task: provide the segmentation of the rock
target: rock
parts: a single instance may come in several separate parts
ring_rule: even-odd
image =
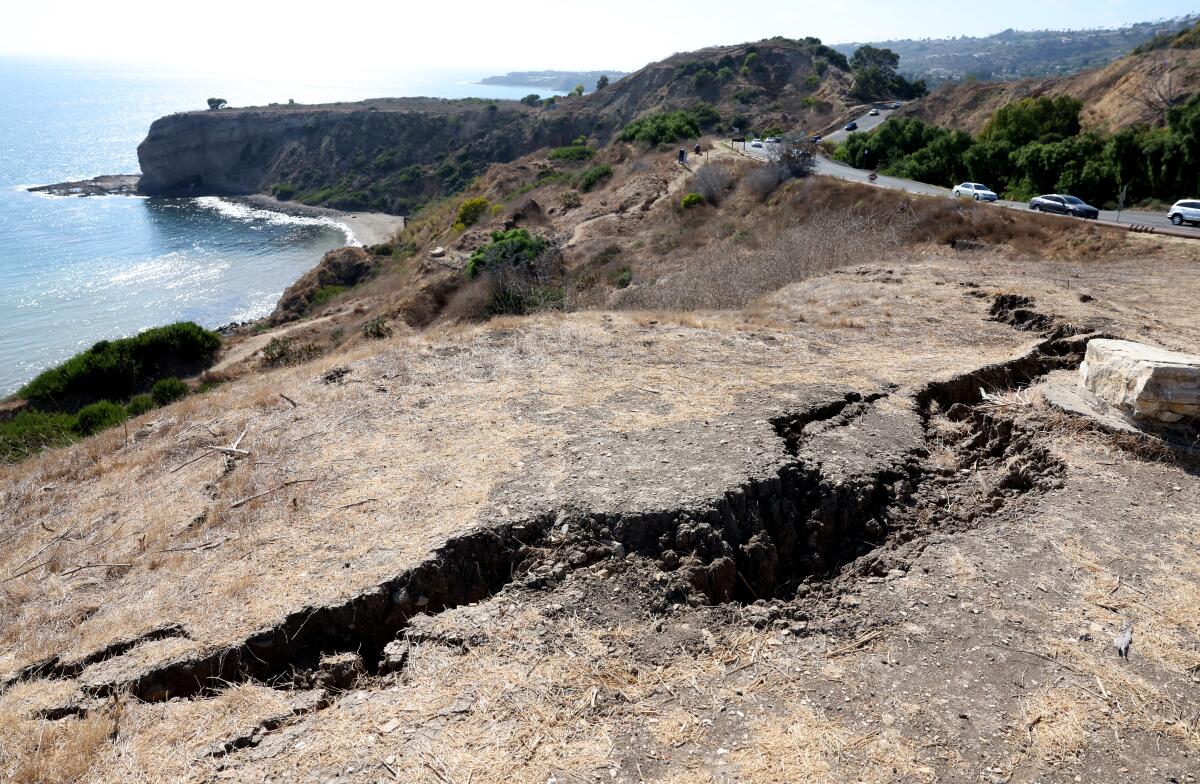
[[[1084,362],[1080,368],[1080,384],[1105,402],[1138,420],[1173,424],[1186,420],[1200,423],[1200,356],[1184,354],[1130,341],[1098,339],[1089,341]]]
[[[269,320],[273,326],[297,319],[306,314],[313,299],[322,288],[331,286],[352,287],[372,274],[378,266],[378,259],[359,247],[345,247],[327,252],[318,264],[284,292]]]
[[[362,658],[358,653],[348,652],[339,654],[325,655],[321,657],[318,668],[317,685],[323,689],[341,691],[352,687],[359,677],[365,673],[365,667]]]
[[[443,258],[446,254],[446,250],[443,246],[438,246],[431,250],[429,255],[433,258]]]

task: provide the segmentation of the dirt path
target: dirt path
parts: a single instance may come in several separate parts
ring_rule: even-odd
[[[210,369],[214,372],[218,372],[226,370],[249,358],[267,345],[272,339],[281,337],[299,329],[330,321],[331,316],[324,316],[314,319],[301,321],[251,336],[235,346]]]

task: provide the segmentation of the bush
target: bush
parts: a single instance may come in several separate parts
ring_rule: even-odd
[[[694,180],[694,186],[696,190],[705,200],[714,205],[718,205],[733,181],[733,174],[726,166],[716,163],[710,163],[704,165],[698,170]]]
[[[296,187],[288,183],[277,183],[271,187],[272,195],[276,198],[285,201],[289,200],[295,195],[297,191]]]
[[[348,287],[341,285],[325,285],[316,290],[309,301],[308,306],[311,309],[322,307],[335,297],[345,292]]]
[[[681,202],[681,207],[684,209],[689,209],[704,204],[704,199],[700,194],[692,192],[684,196]]]
[[[0,421],[0,462],[18,462],[46,448],[64,446],[76,440],[75,428],[76,417],[69,414],[46,412],[31,410],[23,410],[7,421]]]
[[[615,287],[621,289],[627,288],[631,284],[632,278],[632,270],[628,267],[623,267],[612,276],[612,282]]]
[[[297,345],[294,339],[289,337],[275,337],[263,348],[262,361],[265,366],[272,367],[300,364],[314,359],[322,353],[320,347],[312,343]]]
[[[393,331],[391,327],[383,316],[378,316],[367,321],[363,324],[362,333],[366,338],[373,339],[384,339],[391,336]]]
[[[534,313],[549,310],[563,310],[566,302],[565,290],[560,286],[552,285],[516,285],[510,284],[498,286],[488,302],[486,310],[488,316],[511,315],[530,315]]]
[[[596,151],[585,144],[575,144],[568,146],[555,148],[550,152],[548,157],[552,160],[565,161],[584,161],[588,160],[594,156]]]
[[[103,400],[85,406],[78,411],[75,418],[75,431],[82,436],[88,436],[119,423],[125,419],[127,415],[124,407],[107,400]]]
[[[153,386],[150,394],[155,404],[159,406],[164,406],[187,395],[189,391],[188,385],[174,376],[157,381]]]
[[[506,231],[496,231],[491,234],[491,242],[473,252],[466,267],[466,271],[469,276],[474,277],[484,270],[508,267],[521,267],[532,268],[549,245],[545,239],[531,234],[525,228],[517,228]]]
[[[19,390],[17,396],[26,399],[33,407],[45,410],[70,411],[99,400],[123,400],[148,389],[156,380],[169,376],[191,375],[210,365],[221,343],[220,336],[189,321],[146,330],[132,337],[100,342],[56,367],[43,372]]]
[[[760,201],[764,200],[774,192],[782,182],[784,178],[780,167],[772,165],[764,165],[755,168],[742,178],[742,186],[745,190]]]
[[[156,404],[153,397],[149,394],[141,394],[132,398],[126,406],[126,411],[130,417],[138,416],[156,408]]]
[[[612,167],[608,164],[600,164],[588,168],[579,175],[576,185],[579,190],[585,192],[589,191],[602,181],[610,177],[613,172]]]
[[[629,123],[623,130],[619,138],[624,141],[640,141],[652,144],[671,143],[701,136],[703,128],[711,127],[720,121],[720,117],[716,110],[706,104],[700,104],[690,109],[656,113]]]
[[[581,198],[579,193],[575,191],[565,191],[560,196],[560,203],[564,211],[566,211],[580,207],[582,203]]]
[[[474,225],[489,209],[491,205],[485,197],[476,197],[465,200],[459,207],[453,227],[454,231],[462,231]]]
[[[542,99],[540,95],[536,94],[529,94],[520,99],[520,103],[521,103],[527,106],[536,107],[541,103]]]

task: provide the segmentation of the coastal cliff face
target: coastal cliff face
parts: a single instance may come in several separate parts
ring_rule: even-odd
[[[289,106],[183,113],[158,119],[138,149],[142,175],[138,188],[148,195],[245,194],[268,192],[281,198],[345,209],[364,209],[404,214],[435,197],[459,190],[492,162],[506,162],[544,146],[566,144],[579,135],[593,133],[605,125],[588,113],[535,109],[513,102],[450,101],[433,99],[397,99],[311,107]]]
[[[604,145],[630,121],[651,113],[708,104],[720,114],[722,129],[820,128],[846,108],[843,97],[851,82],[844,57],[813,39],[772,41],[714,48],[678,55],[649,65],[592,94],[529,106],[516,101],[452,100],[421,98],[390,99],[317,106],[276,106],[183,113],[157,119],[138,151],[142,174],[139,190],[150,195],[246,194],[263,193],[312,205],[407,214],[433,199],[459,191],[492,163],[505,163],[548,146],[566,145],[582,135],[595,145]]]

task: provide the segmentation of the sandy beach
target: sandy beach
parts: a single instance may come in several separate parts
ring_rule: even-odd
[[[293,215],[315,217],[328,217],[346,225],[353,232],[355,242],[367,247],[389,241],[394,233],[404,228],[406,219],[402,216],[369,212],[348,212],[325,207],[310,206],[288,201],[282,201],[271,196],[262,194],[243,197],[223,197],[231,200],[247,204],[254,207]]]

